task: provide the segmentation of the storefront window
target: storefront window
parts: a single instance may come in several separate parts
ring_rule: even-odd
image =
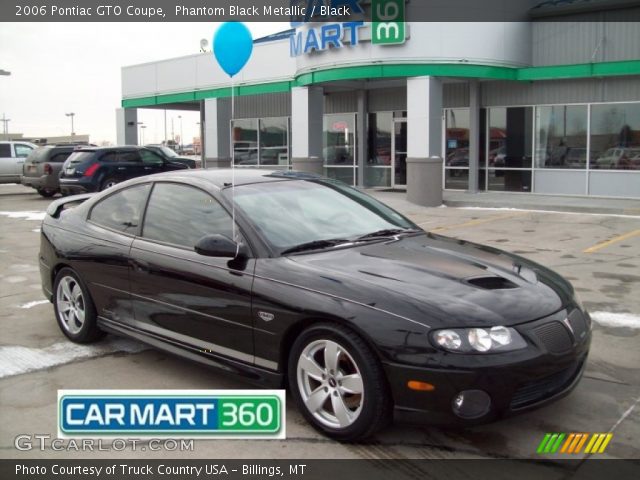
[[[536,147],[535,156],[537,168],[580,169],[586,168],[587,152],[587,105],[567,106],[561,105],[559,106],[542,106],[536,108]]]
[[[355,113],[350,114],[337,114],[325,115],[323,119],[323,157],[326,176],[340,180],[350,185],[355,185],[357,180],[356,147],[356,143],[355,126],[356,122]]]
[[[529,107],[498,107],[488,109],[488,151],[487,155],[488,167],[486,171],[486,189],[493,191],[531,192],[532,144],[532,121],[533,109]]]
[[[364,183],[368,187],[391,187],[391,177],[393,113],[391,112],[380,112],[368,114],[368,156],[365,167]]]
[[[284,117],[268,118],[260,119],[260,165],[284,166],[288,166],[289,162],[288,147],[288,118]]]
[[[239,166],[258,165],[258,119],[235,119],[232,123],[233,157],[234,164]]]
[[[640,170],[640,103],[628,104],[592,105],[591,110],[591,144],[590,169]]]
[[[469,159],[469,109],[450,109],[446,110],[445,162],[445,188],[450,189],[468,189],[468,183],[464,184],[465,179],[468,179]]]
[[[237,119],[232,121],[233,156],[235,166],[251,166],[280,167],[289,168],[289,150],[288,146],[289,130],[289,117],[274,117],[259,119]]]

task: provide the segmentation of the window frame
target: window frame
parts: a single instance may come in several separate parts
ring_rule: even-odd
[[[153,182],[142,182],[122,188],[108,194],[92,205],[87,214],[86,221],[95,226],[127,237],[134,238],[138,237],[141,231],[147,206],[151,192],[153,188]],[[149,186],[146,197],[143,202],[141,213],[141,220],[135,231],[130,232],[126,232],[98,223],[91,218],[94,209],[105,201],[111,197],[124,191],[130,189],[145,186]]]
[[[222,201],[210,192],[199,186],[177,181],[166,180],[168,181],[158,181],[150,182],[152,185],[146,200],[139,230],[136,235],[137,238],[150,243],[179,249],[185,251],[196,253],[194,247],[190,248],[185,246],[150,238],[144,236],[144,227],[147,217],[148,208],[153,192],[158,184],[171,184],[198,190],[209,196],[220,205],[233,221],[233,215]],[[240,235],[245,245],[249,250],[253,257],[253,250],[251,242],[237,221],[236,215],[236,230]],[[220,257],[211,257],[215,259]]]

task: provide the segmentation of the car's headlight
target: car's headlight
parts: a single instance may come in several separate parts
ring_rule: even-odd
[[[497,353],[521,349],[527,346],[526,342],[516,330],[512,328],[501,326],[497,326],[489,328],[484,328],[444,329],[433,332],[432,337],[434,343],[439,347],[450,352],[465,353]]]

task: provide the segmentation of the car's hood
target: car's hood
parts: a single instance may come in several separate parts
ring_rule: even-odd
[[[573,292],[570,284],[552,271],[520,257],[495,249],[435,235],[427,234],[403,238],[399,240],[288,257],[289,266],[309,280],[306,286],[330,294],[388,311],[434,327],[476,325],[512,325],[534,320],[559,311],[572,300]]]

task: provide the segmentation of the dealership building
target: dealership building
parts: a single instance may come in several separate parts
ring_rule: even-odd
[[[232,109],[230,80],[208,52],[122,68],[122,107],[117,112],[118,143],[137,144],[137,108],[200,110],[204,160],[208,169],[229,166],[292,169],[317,172],[363,188],[420,189],[439,188],[472,191],[501,191],[544,194],[640,198],[640,27],[638,2],[548,1],[528,10],[526,22],[404,22],[392,30],[396,41],[382,41],[372,22],[301,23],[295,29],[255,41],[252,57],[233,82],[235,100]],[[411,8],[419,2],[406,3],[406,19],[411,19]]]

